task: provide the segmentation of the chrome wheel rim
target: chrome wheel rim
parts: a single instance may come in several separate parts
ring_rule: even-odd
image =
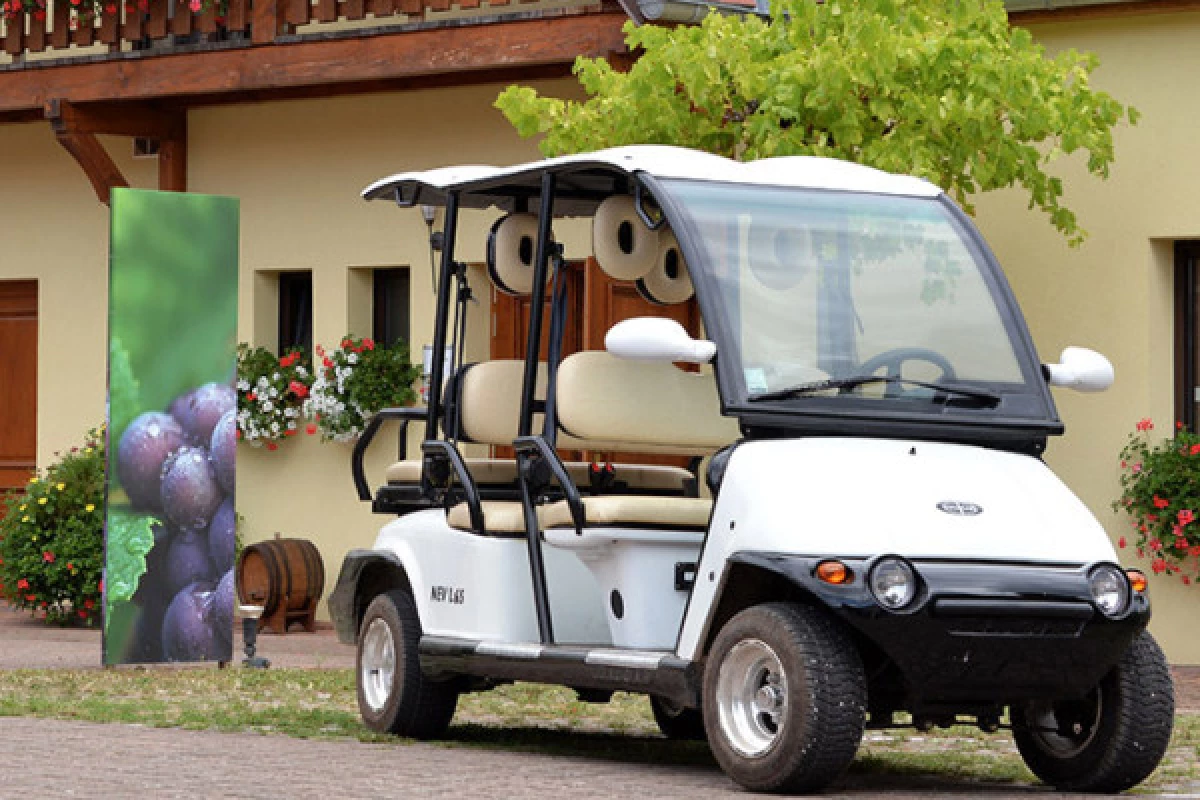
[[[1026,712],[1026,720],[1031,733],[1041,749],[1057,758],[1068,759],[1079,755],[1090,745],[1097,735],[1103,710],[1103,693],[1098,688],[1080,702],[1071,704],[1063,703],[1055,704],[1041,703],[1030,706]]]
[[[368,626],[362,640],[359,678],[363,696],[368,706],[375,712],[382,711],[389,699],[395,674],[396,657],[394,641],[391,629],[382,618],[375,618]]]
[[[737,643],[726,655],[719,669],[715,697],[721,730],[731,747],[744,757],[758,757],[768,752],[779,738],[786,723],[789,702],[787,678],[777,655],[769,645],[759,639],[748,639]]]

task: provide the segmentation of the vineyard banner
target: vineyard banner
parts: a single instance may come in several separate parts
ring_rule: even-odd
[[[111,196],[108,397],[108,452],[104,588],[105,600],[103,662],[108,664],[231,660],[234,604],[236,400],[233,387],[236,359],[239,211],[237,199],[193,194],[116,189]]]

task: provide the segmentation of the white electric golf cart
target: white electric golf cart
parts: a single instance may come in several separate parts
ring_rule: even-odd
[[[970,221],[939,189],[923,181],[825,159],[790,157],[744,163],[670,147],[640,145],[504,168],[468,166],[392,176],[365,189],[365,198],[445,207],[433,351],[454,348],[450,366],[434,358],[427,408],[387,410],[375,417],[353,454],[359,496],[389,516],[372,549],[348,554],[329,604],[341,639],[357,645],[359,707],[370,729],[433,738],[446,731],[459,694],[518,680],[573,686],[585,700],[603,701],[615,690],[646,693],[666,736],[704,737],[731,779],[752,791],[814,791],[835,779],[853,759],[866,726],[977,724],[986,731],[1008,726],[1032,772],[1059,789],[1105,792],[1131,788],[1156,768],[1173,729],[1173,688],[1162,653],[1145,629],[1150,615],[1144,574],[1121,568],[1102,526],[1041,460],[1048,436],[1063,432],[1048,387],[1105,388],[1114,376],[1102,355],[1070,347],[1055,365],[1042,365],[1001,269]],[[593,257],[612,280],[633,282],[655,304],[697,300],[703,339],[667,318],[627,318],[607,331],[606,349],[562,355],[568,305],[556,219],[591,218]],[[488,275],[500,292],[530,295],[527,358],[463,364],[467,271],[455,241],[463,209],[499,211],[486,248]],[[362,456],[386,418],[425,424],[420,457],[396,462],[372,495]],[[559,451],[690,456],[694,467],[561,460]],[[481,457],[485,445],[512,447],[516,458]]]

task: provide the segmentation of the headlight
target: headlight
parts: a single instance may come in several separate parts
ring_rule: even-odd
[[[872,569],[869,582],[871,590],[879,604],[890,610],[899,610],[910,604],[916,595],[917,581],[912,568],[904,560],[890,557],[879,560]]]
[[[1127,578],[1119,569],[1110,565],[1098,565],[1089,575],[1089,587],[1093,602],[1107,617],[1116,617],[1124,612],[1128,604],[1129,595]]]

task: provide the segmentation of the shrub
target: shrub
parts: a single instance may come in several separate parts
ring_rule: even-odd
[[[1151,419],[1142,419],[1120,453],[1122,493],[1112,508],[1129,514],[1134,532],[1133,546],[1140,558],[1150,558],[1152,571],[1158,574],[1177,574],[1186,585],[1200,576],[1200,481],[1200,437],[1178,424],[1173,436],[1154,443],[1149,439],[1154,428]],[[1130,544],[1123,535],[1117,545],[1123,549]]]
[[[11,495],[5,500],[5,517],[0,522],[0,594],[14,607],[44,614],[47,622],[95,625],[100,615],[104,550],[105,441],[103,428],[88,431],[82,447],[74,447],[58,461],[30,480],[24,492]]]
[[[322,435],[322,440],[350,441],[357,437],[372,414],[383,408],[411,405],[417,397],[413,385],[420,371],[410,363],[407,343],[399,340],[393,345],[376,344],[371,338],[361,339],[346,336],[337,348],[327,351],[319,345],[316,349],[322,364],[313,384],[307,408]]]

